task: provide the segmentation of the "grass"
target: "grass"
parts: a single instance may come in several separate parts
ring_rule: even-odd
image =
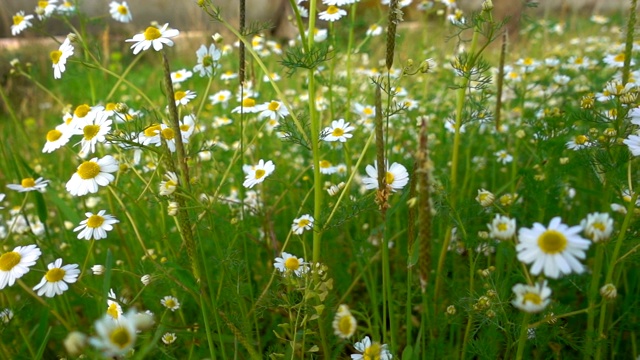
[[[577,17],[525,20],[519,42],[506,47],[503,89],[497,85],[502,31],[487,11],[465,15],[466,24],[456,28],[432,10],[432,22],[413,31],[399,28],[392,51],[384,36],[366,37],[368,24],[387,26],[387,6],[357,17],[355,6],[348,6],[349,15],[335,23],[315,22],[330,29],[328,39],[278,48],[250,35],[239,37],[247,46],[246,81],[239,91],[239,79],[220,80],[225,71],[240,72],[236,38],[226,38],[215,46],[230,49],[220,57],[214,78],[194,76],[174,87],[165,85],[170,71],[194,68],[196,57],[179,35],[174,46],[133,55],[127,42],[113,42],[108,51],[93,45],[80,13],[73,53],[60,80],[53,80],[50,60],[26,53],[11,54],[21,60],[9,69],[2,93],[0,179],[5,196],[0,214],[3,245],[0,270],[10,269],[9,256],[16,246],[37,245],[42,254],[26,275],[0,291],[2,358],[45,358],[116,355],[131,358],[348,358],[352,354],[385,356],[385,349],[396,358],[612,358],[626,354],[637,357],[637,197],[633,192],[638,169],[630,136],[637,131],[637,65],[620,67],[605,63],[605,56],[623,54],[637,63],[637,53],[624,45],[637,43],[628,19],[613,16],[605,26]],[[563,229],[555,240],[589,241],[588,250],[577,250],[580,264],[558,277],[518,260],[529,229],[547,227],[555,216],[574,230]],[[41,152],[48,134],[81,104],[95,105],[118,104],[111,129],[92,155],[80,157],[81,133],[52,153]],[[72,196],[65,185],[84,161],[111,155],[120,163],[112,182],[89,195]],[[195,131],[185,139],[184,155],[168,151],[167,139],[141,145],[136,138],[155,123],[175,129],[187,114],[195,114]],[[79,268],[81,276],[62,294],[49,298],[31,290],[47,272],[47,265],[58,258]],[[101,209],[119,220],[102,240],[79,240],[74,228]],[[290,114],[271,122],[246,108],[234,113],[240,92],[254,91],[257,104],[281,101]],[[346,143],[325,141],[331,121],[342,118],[355,127]],[[242,184],[261,159],[275,163],[275,170],[250,189]],[[4,187],[32,177],[50,180],[45,191],[18,192]],[[174,109],[167,106],[172,92],[194,90],[196,98]],[[619,95],[600,96],[615,77],[631,85]],[[174,192],[163,196],[161,182],[169,170],[178,174]],[[488,228],[496,218],[516,221],[512,234]],[[225,89],[232,93],[227,105],[210,103],[209,96]],[[400,163],[407,171],[409,182],[401,185],[402,170],[386,175],[385,164]],[[295,234],[295,228],[304,214],[313,216],[313,228]],[[225,18],[205,2],[202,9],[224,24]],[[512,304],[523,296],[534,311],[523,311]],[[533,237],[536,244],[556,245],[539,240],[556,233],[542,231]],[[343,170],[323,175],[323,160]],[[131,121],[118,121],[129,108],[139,112]],[[180,306],[174,310],[160,302],[170,295]],[[354,111],[355,104],[368,105],[376,114]],[[280,74],[279,81],[262,81],[266,72]],[[597,222],[582,221],[595,212],[605,214]],[[110,352],[95,346],[97,342],[113,342]],[[516,283],[526,287],[526,296],[513,293]],[[594,241],[594,229],[612,230]],[[326,10],[311,0],[311,14]],[[538,293],[534,286],[550,288],[550,296]],[[135,314],[152,312],[153,323]],[[175,342],[167,343],[166,333],[174,334]],[[503,99],[497,116],[496,97]],[[288,263],[283,273],[275,266]],[[484,204],[478,195],[487,190]]]

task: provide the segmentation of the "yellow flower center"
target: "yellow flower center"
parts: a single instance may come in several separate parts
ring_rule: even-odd
[[[86,140],[90,140],[92,139],[98,134],[100,130],[100,126],[98,125],[86,125],[83,129],[84,139]]]
[[[542,300],[539,294],[531,292],[526,292],[523,297],[523,303],[529,302],[534,304],[536,305],[540,305],[542,302]]]
[[[108,306],[107,313],[109,315],[114,319],[118,319],[119,315],[117,303],[113,302]]]
[[[161,34],[158,28],[154,27],[150,26],[152,27],[148,27],[144,32],[144,36],[147,41],[149,41],[157,39],[161,37]]]
[[[38,7],[42,8],[46,8],[48,5],[48,1],[38,1]]]
[[[302,228],[305,227],[310,224],[310,220],[306,219],[300,219],[298,223],[298,227]]]
[[[161,131],[161,133],[162,137],[167,140],[173,140],[175,136],[175,134],[173,130],[169,128],[166,128]]]
[[[87,220],[87,227],[94,228],[99,228],[104,222],[104,217],[97,215],[93,214],[95,215],[91,215]]]
[[[22,23],[24,19],[24,16],[18,15],[14,15],[13,18],[13,24],[16,26]]]
[[[90,161],[84,161],[78,168],[77,173],[80,177],[82,179],[86,180],[95,178],[100,172],[100,167],[96,162]]]
[[[105,110],[108,111],[114,111],[116,108],[116,103],[114,103],[110,102],[105,105]]]
[[[352,332],[352,324],[351,317],[349,316],[342,316],[339,320],[338,325],[338,329],[340,333],[346,336],[350,335]]]
[[[177,91],[174,96],[175,101],[176,100],[180,100],[182,99],[186,96],[186,92],[184,91]]]
[[[332,136],[339,137],[343,135],[344,135],[344,130],[341,128],[334,128],[332,132]]]
[[[606,226],[602,223],[600,222],[596,222],[592,224],[592,227],[602,232],[604,232],[606,230]]]
[[[275,101],[271,101],[269,105],[268,104],[268,109],[272,111],[277,111],[280,107],[280,103],[279,103]]]
[[[363,354],[363,359],[366,360],[380,360],[381,358],[381,352],[382,348],[380,344],[378,342],[374,342],[367,348],[365,350]]]
[[[226,96],[223,94],[219,94],[218,96],[218,100],[220,101],[224,101],[226,100]]]
[[[625,60],[625,54],[623,53],[621,53],[619,54],[614,57],[614,61],[617,62],[624,62]]]
[[[85,104],[78,106],[74,111],[74,115],[79,118],[82,118],[86,116],[91,109],[87,104]]]
[[[262,178],[266,173],[266,171],[262,169],[257,169],[259,170],[256,170],[255,174],[255,178],[258,179]]]
[[[575,139],[575,143],[579,145],[583,145],[587,142],[588,138],[584,135],[577,135]]]
[[[46,274],[45,275],[46,280],[49,282],[57,282],[62,280],[66,274],[66,271],[60,268],[54,268],[49,270],[48,270]]]
[[[50,56],[51,59],[53,64],[58,64],[59,61],[62,55],[62,52],[58,50],[53,50],[55,51],[51,51]]]
[[[339,12],[339,8],[333,5],[330,5],[327,10],[327,14],[333,15]]]
[[[243,98],[242,105],[244,107],[254,107],[256,102],[255,101],[254,99],[250,98],[245,98],[244,100]]]
[[[554,230],[547,230],[543,233],[542,233],[538,239],[538,245],[543,252],[547,254],[555,254],[564,251],[567,246],[568,242],[567,238],[561,232]]]
[[[577,57],[574,62],[574,63],[579,65],[584,63],[584,58],[582,57]]]
[[[364,114],[367,115],[372,115],[373,113],[373,109],[369,107],[366,107],[363,111]]]
[[[157,132],[161,130],[161,125],[157,124],[150,126],[144,130],[144,133],[146,137],[153,137],[157,135]]]
[[[205,55],[203,58],[202,63],[203,67],[211,67],[213,64],[213,58],[209,55]]]
[[[35,186],[35,182],[33,178],[23,178],[21,182],[21,186],[24,188],[31,188]]]
[[[506,231],[508,228],[507,224],[505,223],[499,223],[497,227],[498,230],[502,232]]]
[[[173,299],[169,299],[165,301],[165,306],[170,309],[176,307],[176,304],[174,300]]]
[[[319,166],[322,168],[329,168],[331,165],[332,164],[328,161],[326,160],[322,160],[319,162]]]
[[[296,257],[289,257],[285,262],[285,264],[284,264],[287,269],[293,271],[297,270],[300,266],[300,263]]]
[[[62,132],[56,129],[52,130],[51,130],[47,133],[46,138],[48,142],[53,142],[57,140],[62,136]]]
[[[394,182],[395,178],[394,174],[390,172],[387,172],[385,178],[386,184],[390,185],[391,184]]]
[[[0,257],[0,271],[9,271],[13,269],[14,267],[20,263],[22,256],[17,252],[12,251],[6,253],[1,256]]]
[[[127,15],[128,13],[128,9],[127,7],[123,5],[119,5],[117,9],[118,13],[120,13],[122,15]]]
[[[125,327],[119,326],[110,334],[110,341],[114,344],[121,349],[123,349],[130,345],[131,341],[131,336],[129,332]]]
[[[186,131],[190,130],[190,125],[185,124],[181,124],[183,125],[180,125],[180,130],[184,132],[188,132]]]

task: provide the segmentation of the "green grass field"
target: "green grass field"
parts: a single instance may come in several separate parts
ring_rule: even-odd
[[[312,17],[294,19],[300,28],[321,30],[290,43],[267,36],[261,23],[235,30],[206,0],[199,5],[236,36],[206,37],[201,43],[159,23],[121,40],[104,43],[84,30],[91,22],[80,13],[42,7],[41,15],[75,20],[70,35],[45,50],[27,47],[2,55],[0,170],[0,359],[102,358],[155,359],[613,359],[638,357],[639,284],[638,159],[640,155],[639,48],[635,10],[611,17],[546,17],[528,9],[517,40],[503,47],[504,31],[487,4],[478,13],[457,13],[442,2],[414,13],[424,17],[408,28],[386,4],[366,12],[350,2],[340,8],[311,0],[302,4]],[[13,18],[17,33],[33,31],[24,13]],[[126,5],[116,3],[113,17],[109,21],[126,21]],[[339,9],[348,13],[334,22],[319,19],[340,15]],[[40,19],[29,19],[37,31]]]

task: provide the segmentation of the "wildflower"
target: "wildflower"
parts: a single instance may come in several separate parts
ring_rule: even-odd
[[[113,215],[105,215],[106,210],[101,210],[96,214],[89,212],[85,213],[86,219],[80,222],[79,226],[72,231],[80,231],[77,237],[79,239],[92,240],[90,239],[99,240],[107,237],[107,232],[113,230],[113,224],[120,222]]]
[[[635,156],[640,156],[640,136],[636,135],[629,135],[624,141],[623,139],[623,143],[627,145],[631,153]]]
[[[452,316],[456,314],[457,310],[455,306],[456,305],[449,305],[448,307],[447,305],[446,311],[445,311],[447,315]]]
[[[299,218],[294,219],[292,226],[292,231],[296,234],[300,235],[301,234],[306,230],[311,230],[313,227],[314,223],[314,219],[311,215],[307,214],[303,215]]]
[[[179,31],[176,29],[167,29],[169,24],[165,24],[160,28],[153,26],[148,27],[143,33],[135,35],[132,39],[124,40],[127,42],[136,42],[131,46],[134,55],[138,54],[141,51],[147,51],[152,45],[155,51],[159,51],[163,48],[163,44],[169,46],[173,46],[173,41],[169,39],[179,35]]]
[[[462,10],[458,9],[456,9],[453,13],[447,16],[447,18],[451,24],[456,25],[463,25],[466,23],[466,19],[464,17]]]
[[[495,199],[495,195],[489,191],[488,191],[484,189],[478,189],[478,194],[475,200],[480,203],[481,206],[486,207],[491,206],[493,203]]]
[[[603,58],[604,63],[611,67],[616,67],[620,68],[624,66],[625,58],[626,57],[625,53],[620,53],[618,54],[610,54],[606,55],[604,59]],[[631,59],[630,66],[634,66],[635,62]]]
[[[30,14],[26,16],[23,11],[19,11],[18,13],[13,16],[13,24],[11,27],[11,32],[14,37],[26,29],[32,26],[32,24],[30,21],[34,16]]]
[[[177,298],[176,298],[172,296],[166,296],[162,299],[161,300],[161,304],[171,311],[174,311],[180,308],[180,304]]]
[[[205,45],[201,45],[201,47],[196,51],[197,61],[197,65],[193,69],[194,72],[198,72],[201,77],[212,76],[215,70],[219,66],[218,62],[221,56],[221,52],[216,48],[215,44],[211,44],[208,50]]]
[[[100,159],[94,158],[88,161],[84,161],[78,168],[66,185],[66,188],[69,193],[74,196],[82,196],[88,193],[97,193],[99,186],[106,186],[113,181],[115,177],[111,174],[119,170],[119,164],[112,155],[107,155]]]
[[[40,177],[35,180],[32,177],[22,179],[20,184],[8,184],[6,188],[20,192],[24,192],[35,191],[44,192],[46,187],[50,180],[44,180],[44,178]]]
[[[575,138],[566,143],[566,147],[571,150],[580,150],[589,147],[591,144],[588,137],[585,135],[580,134],[580,135],[575,136]]]
[[[167,212],[169,216],[176,216],[179,208],[179,206],[177,202],[174,201],[169,203],[167,207]]]
[[[242,185],[247,188],[251,188],[257,184],[262,183],[266,177],[267,177],[275,170],[275,166],[271,160],[270,160],[265,163],[263,159],[260,159],[258,164],[253,166],[245,166],[243,169],[246,174],[245,180]]]
[[[69,289],[67,284],[76,282],[80,271],[77,264],[70,264],[62,266],[62,259],[60,257],[52,263],[48,264],[48,270],[42,279],[40,283],[32,289],[37,292],[38,296],[42,296],[43,294],[47,297],[52,297],[56,295],[60,295]]]
[[[93,265],[91,268],[93,274],[96,275],[102,275],[106,269],[103,265],[96,264],[98,265]]]
[[[75,357],[79,356],[83,353],[85,348],[88,343],[87,341],[88,339],[86,335],[78,331],[72,331],[66,337],[63,342],[65,348],[70,355]]]
[[[269,118],[270,119],[274,119],[283,118],[290,114],[289,113],[288,109],[284,106],[282,102],[276,101],[271,101],[271,102],[260,105],[260,113],[258,116],[259,119]]]
[[[67,124],[63,124],[56,126],[56,128],[47,132],[46,139],[47,140],[42,150],[43,153],[50,153],[67,144],[71,137],[72,133],[68,128]]]
[[[233,113],[241,112],[246,113],[256,113],[262,111],[260,107],[256,105],[256,103],[254,99],[250,97],[246,97],[242,100],[242,104],[231,111]]]
[[[606,284],[600,288],[600,295],[606,299],[608,300],[612,300],[616,298],[617,296],[617,289],[615,285],[611,283]]]
[[[534,286],[522,284],[515,284],[512,289],[517,298],[512,301],[512,305],[517,308],[528,313],[537,313],[545,309],[550,301],[549,297],[551,294],[551,289],[547,285],[546,279],[544,282],[538,283]]]
[[[171,195],[175,191],[178,184],[178,180],[177,175],[173,172],[167,172],[165,175],[166,180],[161,181],[159,193],[163,196],[167,196]]]
[[[196,93],[190,90],[186,90],[188,91],[176,91],[174,94],[174,98],[176,106],[183,105],[187,105],[190,101],[196,97]]]
[[[98,142],[103,143],[106,141],[106,136],[111,129],[112,121],[104,111],[99,111],[95,110],[95,116],[87,116],[76,123],[76,129],[71,133],[75,135],[83,135],[82,140],[77,144],[81,144],[81,153],[86,154],[94,153],[96,149],[96,145]]]
[[[51,16],[54,11],[55,11],[56,7],[57,0],[42,1],[42,0],[40,2],[39,0],[35,9],[35,13],[37,14],[39,20],[43,20]]]
[[[345,10],[341,9],[334,5],[330,5],[325,11],[319,13],[319,19],[322,20],[332,22],[339,20],[342,17],[347,15],[347,12]]]
[[[359,342],[356,342],[354,346],[357,351],[362,354],[352,354],[351,358],[355,360],[368,360],[372,359],[381,360],[389,360],[393,358],[393,357],[387,348],[387,344],[381,344],[378,342],[374,342],[372,343],[369,337],[365,336],[363,340]]]
[[[13,311],[11,309],[7,308],[6,308],[1,311],[0,312],[0,322],[1,320],[3,324],[6,324],[10,322],[14,315]]]
[[[288,274],[293,272],[296,276],[300,276],[307,271],[306,264],[303,258],[299,258],[295,256],[285,252],[283,252],[281,256],[275,259],[274,267],[282,273]]]
[[[335,335],[343,339],[348,339],[354,334],[357,327],[357,323],[355,317],[351,313],[348,306],[344,304],[341,304],[338,309],[338,311],[335,316],[332,324],[334,331]]]
[[[605,241],[609,239],[613,230],[613,220],[608,213],[599,213],[595,212],[597,213],[588,214],[586,219],[582,220],[580,225],[584,230],[585,235],[589,238],[594,242],[598,242]]]
[[[237,78],[238,76],[238,74],[230,70],[227,71],[221,74],[220,79],[226,81]]]
[[[497,161],[502,164],[505,165],[511,162],[512,162],[513,158],[511,155],[506,152],[506,150],[501,150],[497,152],[496,151],[495,155],[498,159]]]
[[[171,73],[171,79],[173,84],[181,83],[182,82],[190,78],[193,74],[192,72],[185,69],[182,69]]]
[[[332,166],[332,165],[329,161],[325,160],[320,160],[319,163],[320,173],[328,175],[332,174],[337,172],[337,171],[336,167]]]
[[[119,3],[113,0],[109,5],[110,9],[110,13],[114,20],[124,23],[128,23],[132,20],[132,16],[129,8],[126,1]]]
[[[52,62],[52,66],[54,70],[54,78],[59,80],[66,68],[65,66],[67,58],[74,54],[74,49],[70,42],[68,36],[60,46],[58,50],[55,50],[50,53],[50,57]]]
[[[151,281],[151,276],[147,274],[141,277],[141,281],[146,287]]]
[[[345,183],[344,182],[340,182],[340,183],[336,185],[331,185],[328,189],[327,187],[327,191],[330,196],[334,196],[338,194],[340,190],[344,188],[345,187]]]
[[[225,109],[228,104],[229,98],[230,100],[232,93],[228,90],[222,90],[210,96],[209,97],[209,101],[210,99],[212,105],[215,105],[219,103],[220,103]]]
[[[121,305],[116,301],[116,297],[115,293],[112,288],[109,290],[107,301],[107,309],[106,314],[112,318],[114,320],[119,320],[123,313]]]
[[[12,251],[4,253],[0,257],[0,290],[8,286],[12,286],[17,280],[30,271],[29,267],[34,265],[40,256],[42,251],[35,245],[29,245],[27,246],[18,246]]]
[[[354,107],[353,111],[357,114],[364,118],[373,118],[375,115],[375,109],[373,106],[369,105],[365,105],[358,103],[354,103]]]
[[[322,140],[329,142],[338,141],[344,143],[353,136],[350,132],[356,129],[343,119],[339,119],[337,120],[333,120],[331,126],[324,129],[323,133],[327,134]]]
[[[147,315],[136,314],[135,310],[130,310],[127,314],[119,317],[118,321],[114,321],[107,315],[103,316],[100,320],[96,321],[95,326],[97,336],[90,338],[89,343],[98,350],[101,351],[103,356],[107,358],[112,358],[121,356],[127,354],[133,347],[137,338],[137,332],[141,324],[143,323],[142,316],[146,317]]]
[[[388,163],[385,178],[385,184],[390,187],[392,192],[402,189],[409,181],[409,175],[406,169],[403,165],[394,162],[389,168]],[[378,177],[377,162],[374,166],[368,165],[366,168],[366,172],[368,176],[362,179],[362,183],[364,184],[366,189],[373,189],[378,188]]]
[[[56,9],[56,13],[63,15],[67,15],[71,14],[76,10],[75,6],[72,2],[68,1],[62,1],[64,2],[59,5],[58,5]]]
[[[496,214],[496,215],[491,224],[487,224],[490,231],[490,235],[493,239],[500,240],[504,241],[509,240],[515,235],[516,225],[516,220],[502,215]]]
[[[533,228],[520,228],[518,235],[519,242],[516,246],[518,260],[526,264],[533,264],[530,270],[532,275],[537,275],[543,272],[545,276],[556,279],[563,275],[573,272],[580,273],[584,272],[584,266],[576,259],[584,259],[590,242],[577,234],[583,230],[581,226],[570,227],[561,223],[561,217],[555,217],[550,221],[548,229],[539,223],[534,223]]]
[[[177,337],[176,337],[175,333],[168,333],[168,332],[164,334],[161,339],[162,339],[163,343],[167,345],[171,344],[176,341]]]

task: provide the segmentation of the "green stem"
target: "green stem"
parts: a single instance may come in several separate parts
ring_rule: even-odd
[[[587,329],[586,333],[587,339],[583,353],[585,359],[590,359],[593,355],[593,347],[595,338],[594,329],[594,325],[596,313],[596,303],[599,292],[600,280],[602,270],[604,251],[604,245],[599,243],[596,248],[595,265],[592,275],[590,288],[588,296],[589,296],[589,304],[587,316]]]
[[[523,319],[521,327],[520,335],[518,341],[518,345],[516,355],[516,360],[522,360],[524,352],[526,346],[529,326],[528,323],[531,315],[529,313],[525,313]]]

